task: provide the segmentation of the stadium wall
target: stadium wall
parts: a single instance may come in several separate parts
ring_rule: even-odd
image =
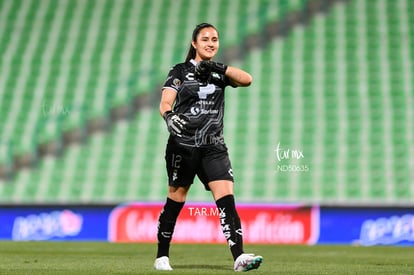
[[[370,246],[377,245],[410,246],[414,245],[414,208],[404,207],[332,207],[313,205],[239,204],[238,209],[241,216],[245,243],[252,244],[282,244],[287,245],[300,244],[304,245],[335,244]],[[114,242],[156,242],[156,231],[158,215],[163,203],[145,203],[137,202],[118,205],[41,205],[1,206],[0,211],[0,240],[27,241],[91,241]],[[225,243],[218,221],[220,212],[213,203],[187,203],[180,215],[174,235],[174,243]]]

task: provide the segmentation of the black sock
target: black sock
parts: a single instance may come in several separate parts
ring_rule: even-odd
[[[216,204],[219,210],[220,216],[220,224],[224,235],[229,245],[234,260],[243,253],[243,242],[241,224],[235,205],[234,195],[227,195],[217,200]]]
[[[184,202],[177,202],[169,198],[167,198],[166,202],[159,216],[158,223],[158,230],[157,234],[158,242],[157,258],[164,256],[169,256],[169,250],[170,244],[174,230],[175,224],[178,216],[181,210],[184,205]]]

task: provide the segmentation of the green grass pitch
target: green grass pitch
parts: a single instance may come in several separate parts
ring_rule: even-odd
[[[156,249],[156,244],[120,244],[100,242],[10,242],[2,241],[0,245],[0,274],[144,274],[234,274],[232,267],[233,263],[227,245],[187,244],[172,244],[170,255],[170,261],[174,270],[170,272],[155,271],[152,266]],[[293,246],[271,245],[245,245],[245,251],[261,255],[265,258],[262,266],[257,270],[250,271],[249,274],[375,274],[414,274],[414,247],[387,247],[383,246],[371,247],[343,246]]]

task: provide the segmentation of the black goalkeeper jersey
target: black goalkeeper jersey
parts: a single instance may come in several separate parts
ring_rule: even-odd
[[[224,103],[224,91],[226,86],[230,85],[229,79],[225,76],[216,73],[212,73],[209,83],[202,84],[195,80],[194,73],[196,64],[195,60],[190,60],[189,62],[177,64],[171,69],[163,88],[170,88],[177,91],[177,95],[173,111],[184,114],[190,118],[190,122],[186,126],[187,132],[181,137],[174,137],[177,142],[183,145],[195,147],[204,147],[219,144],[224,144],[223,131]]]

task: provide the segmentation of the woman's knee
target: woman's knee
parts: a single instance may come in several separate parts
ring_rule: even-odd
[[[190,186],[179,186],[177,187],[173,186],[169,186],[168,191],[168,197],[173,200],[177,202],[185,202],[188,191]]]
[[[221,198],[228,195],[232,195],[234,194],[233,187],[234,183],[232,181],[226,180],[216,180],[218,181],[213,181],[208,184],[213,196],[216,201]]]

